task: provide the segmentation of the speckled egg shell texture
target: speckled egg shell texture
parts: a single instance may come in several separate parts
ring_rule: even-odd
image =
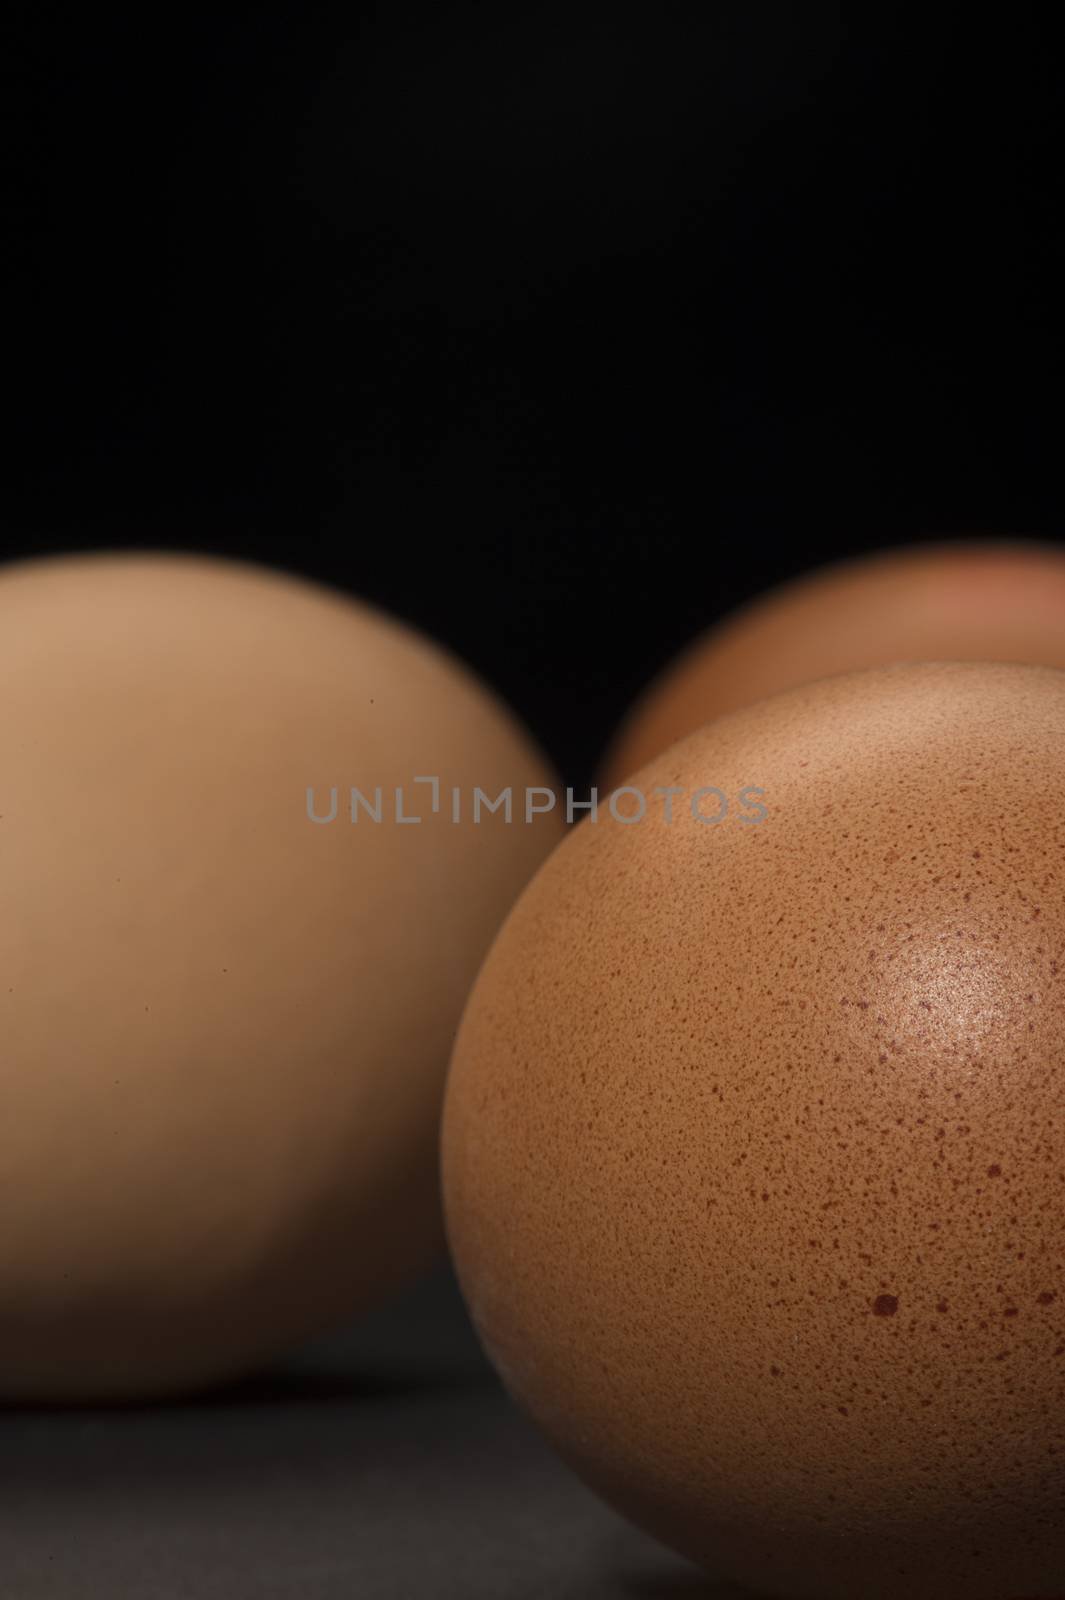
[[[623,1512],[715,1572],[768,1594],[826,1600],[1000,1600],[1065,1593],[1065,673],[1036,667],[945,664],[871,670],[792,690],[703,728],[632,778],[649,799],[642,822],[584,821],[530,883],[491,950],[464,1016],[451,1069],[443,1127],[448,1231],[472,1316],[508,1387],[575,1467]],[[721,823],[697,822],[684,797],[711,784],[731,799]],[[731,797],[757,785],[765,820],[745,823]],[[676,788],[668,824],[655,786]]]

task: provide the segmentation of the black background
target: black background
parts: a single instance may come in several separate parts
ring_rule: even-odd
[[[17,270],[6,369],[11,408],[2,513],[9,552],[130,544],[190,547],[256,557],[338,583],[390,607],[458,650],[506,694],[574,784],[586,783],[612,726],[648,675],[696,630],[767,583],[838,554],[902,540],[984,533],[1060,536],[1060,47],[1046,10],[766,4],[757,6],[422,6],[33,8],[15,30],[8,121],[17,174],[8,245]]]

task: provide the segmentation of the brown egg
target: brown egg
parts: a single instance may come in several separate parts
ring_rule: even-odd
[[[472,786],[551,785],[543,761],[501,705],[456,662],[413,632],[359,603],[279,573],[197,557],[112,555],[21,564],[0,574],[0,1001],[5,1115],[0,1144],[0,1394],[52,1398],[146,1394],[228,1376],[385,1295],[442,1244],[436,1139],[444,1070],[463,1002],[483,955],[514,895],[563,830],[556,811],[528,826],[499,812],[471,822]],[[373,806],[380,787],[380,823],[349,799],[354,785]],[[395,821],[395,786],[406,814],[422,822]],[[440,779],[439,811],[433,809],[429,776]]]
[[[443,1120],[447,1226],[469,1309],[508,1387],[570,1462],[620,1510],[713,1571],[765,1594],[823,1600],[1001,1600],[1065,1595],[1065,672],[1036,667],[952,664],[886,668],[830,679],[771,698],[697,732],[636,776],[625,810],[642,821],[585,820],[541,869],[506,920],[473,990],[456,1043]]]
[[[825,676],[872,666],[918,660],[989,660],[1065,667],[1065,551],[1049,546],[1019,543],[960,543],[899,549],[818,570],[759,598],[696,641],[650,686],[620,729],[604,763],[604,785],[612,787],[659,752],[707,721],[775,692]]]

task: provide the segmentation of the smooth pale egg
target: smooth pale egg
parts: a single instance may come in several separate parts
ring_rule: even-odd
[[[604,784],[609,787],[703,723],[764,696],[821,677],[872,666],[920,660],[985,660],[1065,667],[1065,550],[1038,544],[1001,542],[940,544],[898,549],[817,570],[760,597],[694,642],[646,691],[620,728],[604,762]]]
[[[437,1144],[442,1081],[461,1008],[482,956],[514,896],[563,830],[557,811],[472,816],[473,793],[553,785],[543,759],[501,703],[458,662],[413,631],[361,603],[287,575],[219,560],[161,554],[70,557],[7,567],[0,576],[0,1005],[5,1118],[0,1143],[0,1393],[10,1397],[119,1397],[179,1389],[235,1374],[387,1295],[441,1247]]]
[[[643,819],[621,822],[606,808],[572,832],[516,902],[479,976],[459,1031],[444,1109],[444,1178],[449,1235],[471,1316],[509,1389],[574,1467],[624,1513],[714,1572],[762,1594],[817,1600],[1000,1600],[1065,1594],[1065,672],[1028,666],[950,664],[887,668],[841,676],[774,696],[697,732],[630,779],[648,801]]]

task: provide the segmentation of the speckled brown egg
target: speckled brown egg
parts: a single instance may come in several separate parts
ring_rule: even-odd
[[[1021,542],[972,542],[902,548],[820,569],[763,595],[693,643],[648,689],[620,728],[604,762],[604,783],[611,786],[701,724],[772,693],[825,676],[877,665],[922,660],[985,660],[1065,667],[1065,549]]]
[[[551,785],[544,762],[506,710],[460,664],[409,629],[362,604],[280,573],[199,557],[113,555],[26,563],[0,573],[0,1082],[0,1395],[25,1398],[118,1397],[181,1389],[238,1372],[384,1296],[442,1245],[437,1150],[442,1079],[462,1006],[483,955],[513,897],[563,830],[556,814],[473,816],[474,791]]]
[[[539,871],[504,924],[476,983],[456,1042],[443,1120],[448,1231],[472,1318],[508,1387],[574,1467],[624,1513],[713,1571],[764,1594],[815,1600],[1049,1600],[1065,1593],[1065,673],[1037,667],[951,664],[886,668],[835,678],[772,697],[697,732],[634,777],[623,814],[584,821]]]

